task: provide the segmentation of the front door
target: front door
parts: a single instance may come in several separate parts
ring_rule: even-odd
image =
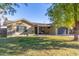
[[[35,27],[35,34],[37,34],[37,27]]]

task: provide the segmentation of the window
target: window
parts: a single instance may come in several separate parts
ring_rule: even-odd
[[[26,27],[24,26],[17,26],[16,31],[19,32],[24,32],[26,29]]]

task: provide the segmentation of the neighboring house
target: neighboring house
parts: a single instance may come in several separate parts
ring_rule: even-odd
[[[0,36],[3,36],[1,35],[5,36],[4,35],[7,36],[7,28],[5,26],[1,26],[0,29]]]
[[[0,19],[0,37],[5,36],[7,36],[7,27],[8,26],[4,25],[4,23],[3,19]]]
[[[36,35],[34,34],[39,35],[39,34],[42,35],[58,35],[56,34],[64,35],[72,33],[71,31],[73,31],[68,29],[69,28],[62,27],[57,29],[53,28],[51,24],[47,24],[37,23],[33,23],[28,21],[24,19],[20,19],[22,20],[13,21],[9,21],[8,19],[7,24],[7,34],[9,35],[13,34],[11,35],[16,35],[14,34],[19,35],[25,35],[23,34],[27,35],[25,34],[29,35],[27,34]]]

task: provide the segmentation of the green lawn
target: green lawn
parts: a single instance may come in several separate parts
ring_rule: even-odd
[[[79,56],[79,42],[73,41],[72,40],[73,38],[72,37],[62,36],[49,36],[45,37],[15,37],[4,39],[0,39],[0,55],[12,55],[27,56]]]

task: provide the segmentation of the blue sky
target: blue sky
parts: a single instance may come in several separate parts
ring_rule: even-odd
[[[50,19],[49,21],[48,16],[45,16],[46,11],[47,13],[47,8],[49,8],[51,4],[41,3],[32,3],[28,4],[28,6],[26,6],[22,4],[21,4],[19,8],[16,8],[15,6],[15,8],[17,11],[15,15],[11,16],[12,15],[8,15],[6,16],[12,20],[15,20],[24,18],[29,21],[32,22],[45,23],[50,23]]]

